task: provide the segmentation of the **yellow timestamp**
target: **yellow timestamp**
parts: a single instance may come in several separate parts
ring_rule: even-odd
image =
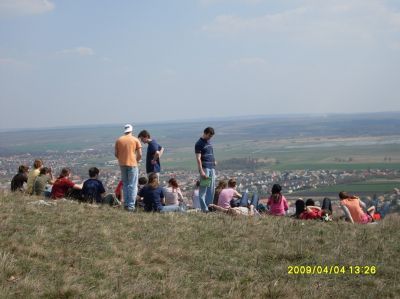
[[[346,274],[353,275],[373,275],[377,274],[377,266],[373,265],[363,265],[365,266],[357,265],[349,265],[351,266],[337,265],[296,265],[294,266],[288,266],[288,274],[291,275],[342,275]]]

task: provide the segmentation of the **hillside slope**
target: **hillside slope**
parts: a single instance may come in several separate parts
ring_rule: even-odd
[[[165,215],[138,213],[130,214],[114,208],[93,206],[67,201],[59,201],[53,205],[39,205],[36,198],[14,195],[0,195],[0,297],[87,298],[209,298],[214,297],[235,298],[395,298],[399,293],[400,243],[399,237],[400,217],[395,215],[376,225],[363,226],[334,221],[330,223],[308,222],[276,217],[250,218],[211,214],[175,214]],[[288,267],[296,265],[326,266],[347,265],[346,274],[297,275],[288,273]],[[356,275],[348,266],[376,266],[376,275]]]

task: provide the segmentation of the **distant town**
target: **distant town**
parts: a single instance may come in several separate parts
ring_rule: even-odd
[[[281,184],[287,196],[294,195],[301,191],[311,191],[317,188],[365,181],[372,178],[389,179],[400,179],[400,171],[393,169],[338,170],[294,170],[280,171],[264,169],[262,170],[248,169],[234,170],[225,169],[217,171],[218,179],[236,178],[238,182],[238,191],[258,192],[264,198],[268,196],[271,186],[275,183]],[[101,171],[100,178],[110,193],[114,190],[120,179],[120,172],[117,161],[108,153],[93,149],[87,149],[78,151],[67,151],[63,153],[47,151],[43,157],[35,157],[30,154],[13,155],[0,158],[0,189],[9,189],[11,178],[15,175],[20,164],[31,166],[34,158],[42,158],[45,166],[52,168],[55,178],[59,173],[62,167],[70,167],[73,174],[72,179],[76,182],[82,182],[88,178],[87,170],[93,166],[99,167]],[[186,198],[190,199],[199,172],[194,168],[192,170],[180,170],[164,169],[161,175],[161,182],[165,185],[170,177],[176,177]],[[145,176],[143,161],[140,165],[140,175]]]

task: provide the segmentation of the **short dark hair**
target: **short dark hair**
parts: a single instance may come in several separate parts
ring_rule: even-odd
[[[236,187],[236,180],[234,179],[229,179],[228,183],[228,187],[232,188]]]
[[[20,165],[18,169],[19,174],[20,173],[24,173],[28,171],[29,169],[29,167],[25,165]]]
[[[139,138],[150,138],[150,133],[146,130],[142,130],[138,135]]]
[[[315,203],[313,199],[309,198],[308,200],[307,198],[305,205],[308,206],[315,206]]]
[[[51,172],[51,169],[47,167],[43,167],[40,171],[41,176],[42,175],[45,175]]]
[[[148,183],[148,179],[145,177],[140,177],[138,180],[138,184],[141,185],[146,185]]]
[[[99,169],[96,167],[91,167],[89,170],[89,177],[92,178],[99,174]]]
[[[346,192],[342,191],[340,192],[339,193],[339,198],[341,199],[345,199],[349,197],[349,196]]]
[[[208,134],[215,135],[215,132],[213,128],[212,127],[208,127],[204,129],[204,134]]]

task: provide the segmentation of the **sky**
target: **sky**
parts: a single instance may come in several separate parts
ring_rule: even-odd
[[[0,129],[5,129],[148,122],[256,115],[270,115],[308,113],[353,113],[391,111],[400,111],[400,1],[395,0],[131,0],[0,0]]]

